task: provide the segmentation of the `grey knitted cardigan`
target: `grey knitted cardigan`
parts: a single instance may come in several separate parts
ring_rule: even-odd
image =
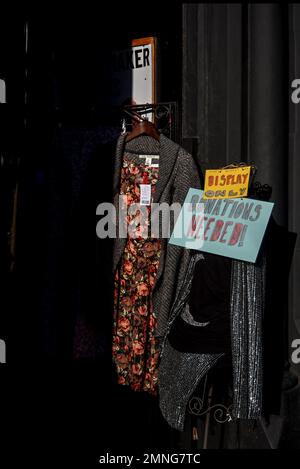
[[[159,155],[159,175],[154,196],[154,203],[166,203],[171,204],[178,203],[182,205],[190,187],[200,188],[200,179],[196,165],[191,155],[180,146],[161,134],[159,141],[147,136],[139,136],[126,143],[125,138],[127,134],[122,134],[118,140],[116,150],[113,187],[114,203],[117,214],[116,224],[118,230],[118,201],[121,171],[124,152],[129,155]],[[162,238],[161,243],[160,261],[152,298],[154,311],[157,317],[156,337],[161,337],[165,335],[170,310],[184,278],[191,255],[190,251],[181,247],[169,244],[167,238]],[[117,237],[114,244],[113,261],[113,271],[115,271],[122,256],[127,240],[126,238]],[[172,233],[173,225],[170,220],[170,233]]]

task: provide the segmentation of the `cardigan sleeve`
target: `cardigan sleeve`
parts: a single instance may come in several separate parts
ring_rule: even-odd
[[[180,148],[178,156],[178,162],[176,170],[176,174],[174,183],[173,202],[178,202],[183,204],[187,194],[189,188],[201,189],[201,185],[199,171],[194,160],[192,156],[182,148]]]
[[[163,338],[167,330],[169,315],[173,304],[181,287],[189,262],[191,254],[191,250],[171,244],[165,239],[166,247],[166,253],[164,271],[160,285],[158,286],[154,307],[157,313],[157,321],[156,336]],[[188,192],[189,188],[200,188],[200,179],[198,169],[191,155],[182,148],[179,148],[178,157],[176,167],[176,174],[174,180],[172,191],[172,203],[180,203],[182,206]]]

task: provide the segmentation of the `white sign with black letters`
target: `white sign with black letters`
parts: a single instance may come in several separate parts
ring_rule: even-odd
[[[154,103],[156,100],[155,91],[155,51],[156,43],[155,38],[145,38],[132,41],[132,47],[127,49],[115,51],[113,54],[112,67],[112,73],[114,86],[114,90],[112,98],[112,104],[117,106],[121,105],[125,102],[139,104]]]

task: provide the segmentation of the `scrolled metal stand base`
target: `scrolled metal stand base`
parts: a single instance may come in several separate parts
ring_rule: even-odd
[[[199,417],[209,413],[214,409],[213,416],[216,422],[221,424],[227,422],[232,421],[236,419],[232,416],[232,405],[227,407],[223,404],[219,403],[209,406],[203,410],[204,404],[202,399],[193,395],[188,404],[188,409],[190,414],[194,415]]]
[[[215,409],[213,413],[213,417],[216,422],[221,424],[227,422],[231,421],[236,420],[232,414],[232,404],[227,407],[223,404],[219,403],[211,405],[212,397],[212,387],[210,387],[207,397],[207,408],[204,409],[204,402],[206,393],[207,383],[207,373],[204,381],[203,393],[201,398],[197,396],[192,396],[188,403],[188,407],[189,413],[198,417],[208,414],[210,415],[212,410]]]

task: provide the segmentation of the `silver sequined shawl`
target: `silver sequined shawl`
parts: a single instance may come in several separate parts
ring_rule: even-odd
[[[261,416],[262,396],[262,323],[265,288],[265,262],[254,264],[242,261],[233,260],[232,264],[231,285],[231,337],[233,376],[233,417],[243,419],[255,419]],[[163,415],[170,426],[183,431],[187,404],[200,380],[223,354],[207,354],[185,353],[174,350],[168,341],[168,333],[175,318],[182,313],[186,305],[191,287],[194,267],[201,254],[197,253],[191,259],[186,276],[171,312],[169,319],[167,332],[163,342],[159,367],[159,389],[160,407]]]

